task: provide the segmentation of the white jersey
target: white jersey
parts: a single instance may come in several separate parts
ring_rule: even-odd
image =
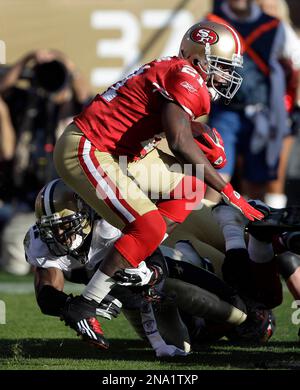
[[[63,256],[54,256],[49,250],[47,245],[40,239],[38,229],[34,224],[27,233],[24,242],[24,246],[27,262],[35,267],[48,268],[57,268],[61,270],[65,273],[67,273],[74,269],[83,267],[82,263],[74,257],[69,255]],[[120,230],[111,225],[103,219],[94,221],[91,244],[88,254],[87,263],[83,266],[91,271],[100,261],[102,261],[114,243],[122,234]]]

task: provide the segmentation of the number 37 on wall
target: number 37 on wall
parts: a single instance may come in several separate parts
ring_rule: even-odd
[[[141,50],[141,43],[143,30],[148,29],[154,30],[168,26],[170,30],[170,34],[165,43],[161,53],[153,52],[153,59],[156,57],[168,56],[177,54],[181,38],[187,29],[194,22],[194,18],[190,11],[184,9],[172,14],[173,9],[155,9],[147,10],[142,11],[139,18],[132,12],[125,10],[104,10],[94,11],[91,15],[91,28],[99,30],[119,30],[121,34],[119,38],[107,38],[98,40],[96,47],[96,54],[98,58],[106,59],[121,59],[123,63],[121,67],[98,67],[93,69],[91,75],[91,82],[94,87],[103,87],[112,84],[123,77],[124,73],[129,73],[140,64]]]

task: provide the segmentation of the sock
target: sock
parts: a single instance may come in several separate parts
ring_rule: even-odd
[[[244,236],[244,232],[245,226],[248,222],[247,218],[244,217],[240,211],[231,206],[221,204],[216,206],[212,211],[212,215],[216,220],[222,231],[223,235],[225,239],[225,243],[226,251],[233,249],[246,249],[246,246]]]
[[[83,297],[89,300],[93,300],[99,303],[103,300],[103,299],[110,291],[116,283],[113,279],[105,274],[101,271],[97,270],[88,284],[85,288],[82,294]]]
[[[244,248],[239,249],[232,249],[226,252],[224,262],[222,266],[222,270],[224,281],[228,283],[231,287],[235,288],[239,291],[247,292],[246,296],[253,286],[251,276],[251,263],[249,257],[248,251]]]
[[[225,225],[223,228],[223,234],[225,239],[225,243],[226,253],[228,250],[235,249],[246,249],[246,246],[244,236],[244,228],[239,225],[235,226],[236,225]]]
[[[258,240],[251,235],[249,235],[248,251],[250,259],[254,262],[257,263],[266,263],[272,260],[274,256],[274,253],[272,243],[261,241]]]

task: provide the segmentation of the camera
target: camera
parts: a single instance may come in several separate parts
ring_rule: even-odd
[[[71,76],[68,70],[63,62],[57,60],[53,60],[48,62],[37,64],[32,67],[25,67],[18,79],[28,80],[33,88],[40,88],[49,94],[58,92],[68,85],[69,81],[70,83]],[[10,70],[10,66],[0,66],[0,80]]]
[[[61,62],[57,60],[53,60],[53,61],[37,64],[32,68],[32,79],[31,81],[33,86],[42,88],[44,90],[49,93],[54,93],[58,92],[64,88],[68,84],[70,77],[69,73],[65,65]]]

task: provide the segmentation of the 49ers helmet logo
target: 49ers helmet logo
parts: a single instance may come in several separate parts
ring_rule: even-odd
[[[208,44],[212,45],[219,41],[219,37],[217,33],[211,29],[207,28],[197,28],[193,30],[190,35],[192,40],[197,43],[199,43],[205,45],[206,43],[210,43]]]

